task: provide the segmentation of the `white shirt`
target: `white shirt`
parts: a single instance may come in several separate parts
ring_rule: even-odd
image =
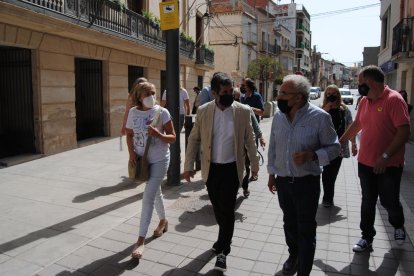
[[[180,115],[185,115],[184,102],[185,100],[189,100],[189,96],[187,90],[183,88],[180,88],[179,93],[179,99]],[[166,97],[167,91],[165,91],[162,96],[162,100],[165,101],[166,101]]]
[[[212,152],[211,163],[218,163],[222,164],[229,163],[236,161],[235,157],[234,146],[234,128],[233,107],[231,106],[223,111],[216,106],[214,111],[213,132],[213,139]]]
[[[134,106],[129,111],[126,127],[134,131],[134,136],[133,140],[134,146],[134,150],[138,155],[143,156],[148,136],[148,127],[152,122],[156,113],[156,110],[161,107],[155,104],[154,108],[145,111],[139,110]],[[149,147],[147,159],[150,164],[169,158],[170,154],[169,148],[169,144],[162,141],[158,138],[152,137],[151,143]],[[164,132],[163,127],[167,122],[171,121],[171,116],[167,109],[163,108],[161,112],[157,123],[155,127],[160,131]]]

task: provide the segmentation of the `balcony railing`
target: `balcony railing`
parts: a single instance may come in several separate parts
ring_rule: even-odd
[[[206,48],[202,47],[196,49],[196,64],[208,64],[210,65],[214,64],[214,52]]]
[[[392,54],[393,56],[399,53],[413,51],[413,47],[414,17],[410,17],[412,18],[406,18],[401,21],[394,27],[393,31],[393,35]]]
[[[84,26],[88,28],[92,26],[97,28],[123,36],[159,49],[165,50],[166,44],[165,34],[160,28],[158,23],[125,8],[117,3],[107,0],[3,0],[3,1],[37,11],[43,14]],[[190,58],[194,57],[194,43],[180,39],[180,53]],[[213,56],[206,55],[214,62],[214,53],[209,53]]]
[[[305,43],[303,42],[298,42],[296,46],[296,48],[305,49]]]

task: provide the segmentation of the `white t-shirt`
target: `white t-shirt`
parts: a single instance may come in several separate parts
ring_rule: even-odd
[[[147,138],[148,126],[152,122],[158,108],[162,108],[159,105],[155,105],[152,109],[145,111],[139,110],[135,107],[132,107],[129,111],[128,118],[126,124],[126,128],[132,129],[134,132],[134,137],[133,141],[135,153],[141,156],[144,154]],[[148,154],[147,158],[149,163],[153,163],[169,158],[170,154],[169,148],[169,144],[162,142],[159,138],[152,137],[151,143],[149,147]],[[167,109],[163,108],[162,109],[157,123],[155,127],[163,133],[163,127],[167,122],[171,121],[171,116]]]
[[[180,92],[179,98],[180,112],[179,114],[181,115],[185,115],[186,114],[185,112],[184,105],[184,101],[189,99],[189,96],[187,90],[183,88],[180,88],[179,92]],[[163,95],[161,100],[166,101],[166,97],[167,91],[164,91]]]

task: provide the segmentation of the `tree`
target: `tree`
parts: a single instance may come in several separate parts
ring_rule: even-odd
[[[255,79],[261,80],[264,84],[265,89],[264,94],[265,101],[267,101],[267,82],[269,81],[275,84],[280,83],[283,77],[282,72],[282,68],[279,62],[273,58],[268,56],[260,57],[253,61],[249,63],[247,71],[247,77]]]

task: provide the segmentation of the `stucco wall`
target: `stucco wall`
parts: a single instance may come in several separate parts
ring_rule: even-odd
[[[125,102],[127,97],[128,83],[128,65],[132,65],[145,67],[147,72],[146,77],[152,81],[159,91],[160,83],[160,70],[165,68],[164,61],[79,41],[33,31],[23,28],[0,24],[0,45],[4,45],[32,49],[33,60],[32,64],[33,72],[34,107],[36,136],[41,142],[37,144],[38,151],[47,155],[71,149],[78,147],[76,133],[75,84],[75,58],[83,58],[99,60],[103,61],[103,87],[105,136],[118,136],[125,108]]]

